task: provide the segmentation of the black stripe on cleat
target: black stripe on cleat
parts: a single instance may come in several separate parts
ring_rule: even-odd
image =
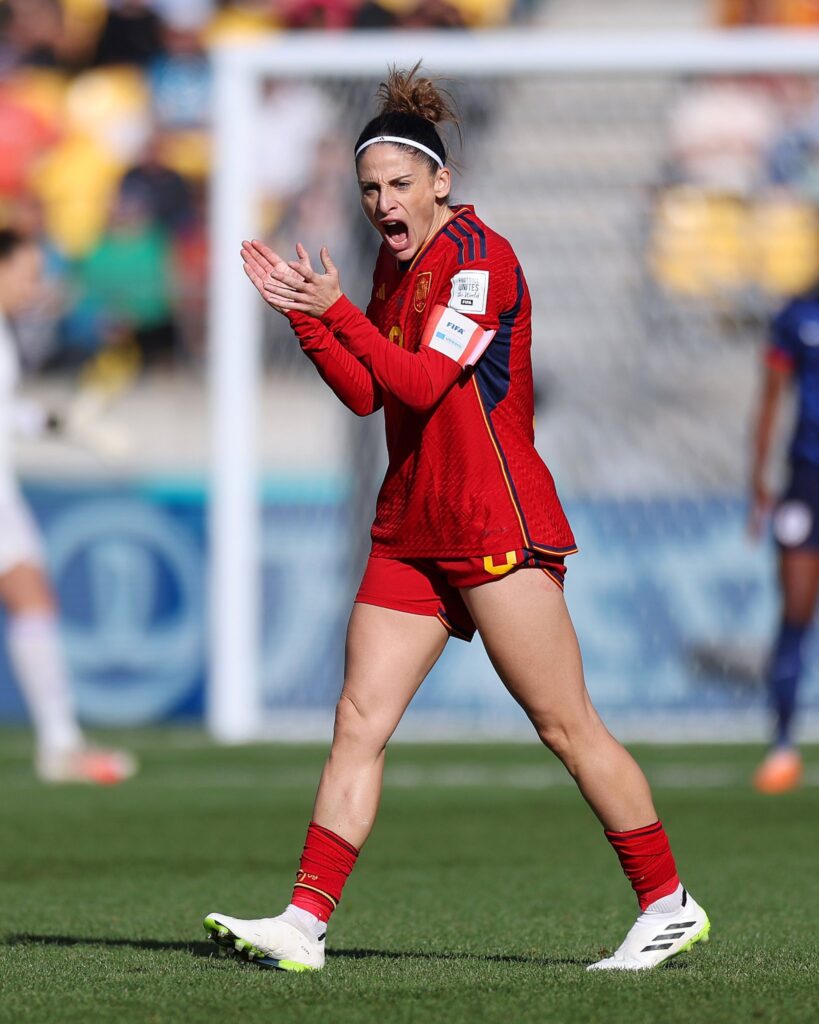
[[[695,921],[688,921],[686,922],[679,922],[667,925],[665,931],[674,930],[685,929],[691,927],[695,924]]]
[[[670,948],[674,944],[671,942],[666,943],[661,943],[651,944],[644,947],[641,951],[642,952],[661,950]]]

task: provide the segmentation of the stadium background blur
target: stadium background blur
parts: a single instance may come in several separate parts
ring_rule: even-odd
[[[763,664],[777,614],[772,550],[748,542],[744,530],[750,418],[768,316],[781,300],[819,277],[819,90],[807,75],[624,75],[454,83],[467,128],[457,195],[515,243],[534,295],[538,445],[557,480],[582,550],[570,563],[567,595],[581,638],[592,692],[600,709],[626,736],[739,739],[764,735]],[[212,47],[291,30],[344,35],[374,29],[484,29],[516,25],[575,32],[683,31],[754,24],[810,29],[819,26],[819,5],[803,0],[769,2],[538,0],[255,0],[238,4],[205,0],[3,0],[0,7],[0,222],[38,236],[48,257],[43,302],[17,324],[27,392],[59,410],[85,389],[107,395],[107,419],[134,439],[130,451],[113,463],[58,441],[20,443],[19,464],[29,498],[45,532],[82,714],[90,724],[130,726],[202,717],[207,685],[209,411],[206,386]],[[345,617],[364,553],[374,491],[383,470],[379,424],[354,422],[325,390],[280,323],[266,322],[259,449],[263,525],[261,682],[267,734],[325,737],[338,684]],[[351,297],[365,304],[375,244],[357,211],[349,148],[372,100],[373,81],[277,81],[266,83],[254,162],[259,201],[257,234],[280,244],[329,245]],[[527,726],[477,649],[453,644],[416,701],[404,734],[514,736]],[[22,709],[0,654],[0,721],[20,721]],[[804,685],[805,733],[817,730],[819,656]]]

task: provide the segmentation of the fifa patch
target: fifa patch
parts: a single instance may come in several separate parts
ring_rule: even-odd
[[[448,305],[454,309],[468,313],[481,314],[486,313],[489,277],[489,270],[466,270],[458,273],[451,280],[451,295]]]
[[[463,367],[474,365],[483,353],[495,334],[495,330],[487,331],[467,317],[449,307],[436,305],[432,310],[422,338],[422,346],[427,346],[454,360]]]
[[[432,276],[432,272],[423,272],[418,277],[415,286],[413,297],[413,307],[416,312],[420,313],[424,310],[431,286]]]

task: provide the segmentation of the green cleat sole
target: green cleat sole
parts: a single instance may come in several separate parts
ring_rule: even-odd
[[[288,960],[282,960],[277,962],[273,961],[270,965],[275,964],[275,966],[282,970],[294,972],[304,972],[317,970],[315,968],[305,964]]]
[[[692,949],[693,946],[699,942],[708,942],[709,940],[711,926],[710,921],[706,918],[705,924],[701,931],[691,938],[675,955],[686,952]]]
[[[206,917],[203,923],[204,930],[209,938],[218,945],[220,956],[234,952],[247,961],[263,968],[276,969],[293,972],[304,972],[317,970],[306,964],[290,960],[276,960],[267,956],[264,951],[237,936],[224,925],[210,917]]]
[[[676,957],[691,950],[697,943],[709,941],[710,928],[711,928],[710,920],[706,919],[704,927],[675,953],[670,957],[657,966],[661,967],[664,964],[668,963]]]

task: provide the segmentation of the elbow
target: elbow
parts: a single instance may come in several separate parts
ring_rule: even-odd
[[[430,392],[421,396],[413,395],[411,399],[407,403],[414,411],[423,414],[427,413],[433,410],[440,400],[442,396],[434,391]]]
[[[372,401],[363,401],[351,403],[347,406],[353,413],[359,417],[363,418],[373,414],[381,407],[380,403]]]

